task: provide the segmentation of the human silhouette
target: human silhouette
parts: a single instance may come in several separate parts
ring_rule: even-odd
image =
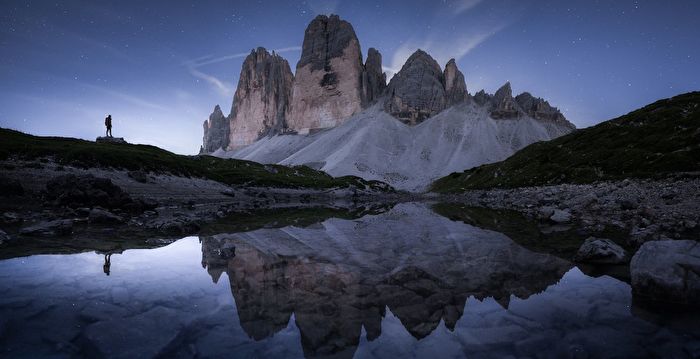
[[[103,266],[103,270],[106,275],[108,276],[110,275],[111,259],[111,253],[109,254],[105,254],[105,262]]]
[[[111,115],[108,115],[105,119],[106,132],[106,136],[110,137],[114,137],[112,135],[112,120]]]

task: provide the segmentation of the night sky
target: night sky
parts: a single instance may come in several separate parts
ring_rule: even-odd
[[[124,136],[129,142],[153,144],[178,153],[192,154],[198,151],[202,135],[202,124],[217,103],[228,114],[242,60],[257,45],[276,50],[295,68],[306,26],[317,14],[336,13],[353,24],[365,56],[369,47],[375,47],[383,54],[385,70],[390,77],[416,48],[423,48],[443,65],[454,56],[472,94],[483,88],[492,93],[506,81],[511,81],[515,94],[526,91],[547,99],[580,128],[624,114],[654,100],[700,89],[700,1],[598,1],[470,0],[448,1],[242,1],[35,1],[3,1],[0,5],[0,126],[40,135],[56,135],[93,139],[104,132],[103,119],[108,112],[114,119],[114,136]]]

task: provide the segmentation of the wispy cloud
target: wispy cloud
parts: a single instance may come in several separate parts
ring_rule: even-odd
[[[195,77],[205,81],[211,85],[223,96],[231,96],[233,93],[233,85],[229,83],[219,79],[215,76],[209,75],[198,70],[194,67],[189,67],[189,71],[191,75]]]
[[[232,96],[234,89],[233,84],[229,83],[214,76],[203,72],[199,68],[208,65],[248,56],[251,52],[240,52],[221,56],[207,55],[194,59],[186,61],[183,64],[188,70],[191,75],[208,83],[223,96]],[[302,50],[300,46],[289,46],[272,50],[277,54]]]
[[[458,15],[470,10],[483,1],[481,0],[459,0],[461,1],[457,1],[454,7],[454,15]]]
[[[168,108],[158,104],[144,100],[143,98],[138,97],[121,92],[109,89],[104,87],[86,83],[81,83],[81,86],[122,100],[133,105],[160,111],[168,111]]]
[[[439,64],[444,65],[452,58],[458,61],[479,45],[506,27],[506,24],[501,24],[485,30],[457,35],[453,39],[436,41],[432,38],[422,39],[414,39],[404,42],[393,54],[390,65],[384,67],[384,71],[387,72],[387,77],[391,78],[395,73],[399,71],[409,56],[418,49],[422,49],[431,55]]]

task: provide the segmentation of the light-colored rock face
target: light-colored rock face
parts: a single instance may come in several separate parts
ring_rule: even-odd
[[[382,94],[386,87],[386,76],[383,72],[382,67],[382,58],[380,52],[373,48],[368,49],[368,55],[364,66],[364,70],[362,78],[362,91],[363,107],[367,107]]]
[[[466,101],[467,91],[466,83],[462,72],[457,67],[455,59],[451,59],[446,65],[444,72],[445,87],[447,107]]]
[[[278,55],[269,53],[263,48],[258,48],[250,53],[243,63],[237,89],[234,98],[230,118],[229,149],[233,149],[250,144],[265,135],[284,132],[286,126],[285,116],[289,106],[293,81],[294,79],[287,61]]]
[[[203,126],[204,132],[202,149],[200,149],[200,153],[211,153],[221,148],[224,149],[228,148],[229,140],[229,121],[223,114],[219,105],[216,105],[213,112],[209,117],[209,119],[204,121]]]
[[[445,93],[443,72],[437,62],[429,55],[421,50],[417,50],[409,58],[398,73],[391,80],[387,89],[387,97],[384,107],[385,111],[405,123],[415,125],[443,110],[447,104]]]
[[[334,127],[362,109],[363,102],[361,90],[363,70],[362,57],[359,42],[352,27],[348,22],[341,20],[335,15],[319,16],[310,23],[305,32],[301,58],[297,65],[293,88],[292,103],[287,121],[289,128],[300,133],[307,133],[316,129]]]
[[[492,104],[491,117],[495,119],[518,118],[522,113],[522,111],[512,96],[512,91],[510,82],[505,82],[507,83],[497,90],[492,99]]]
[[[633,257],[630,264],[631,283],[634,294],[648,299],[697,305],[700,301],[700,242],[689,240],[668,240],[664,241],[652,241],[644,243]]]

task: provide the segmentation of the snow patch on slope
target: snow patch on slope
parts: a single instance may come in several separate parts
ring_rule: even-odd
[[[213,155],[249,160],[264,163],[277,163],[285,165],[305,165],[325,171],[333,176],[354,175],[367,179],[384,181],[399,189],[415,191],[425,190],[432,181],[448,174],[484,164],[503,160],[518,150],[534,142],[552,139],[569,131],[528,117],[495,120],[490,117],[486,108],[469,102],[448,109],[412,127],[397,120],[382,110],[380,105],[373,106],[347,120],[340,126],[309,135],[281,135],[264,138],[246,147],[230,152],[218,151]]]

